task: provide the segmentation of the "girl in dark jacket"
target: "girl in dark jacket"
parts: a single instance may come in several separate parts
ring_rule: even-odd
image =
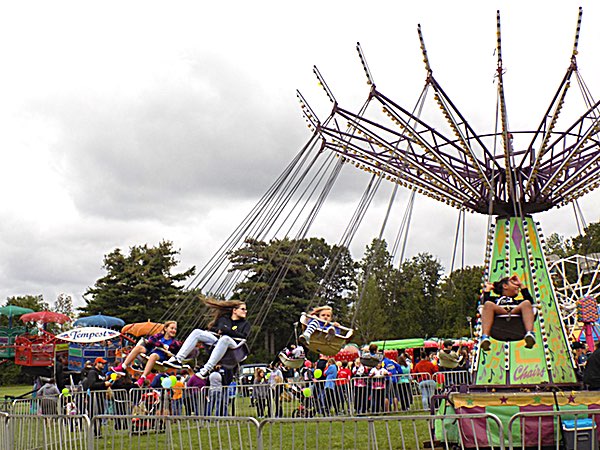
[[[204,302],[213,312],[213,319],[208,326],[210,331],[198,329],[193,330],[183,344],[179,352],[164,364],[170,367],[179,369],[186,358],[194,349],[198,341],[213,347],[209,359],[196,375],[201,378],[207,378],[210,373],[221,359],[229,348],[238,346],[234,339],[246,339],[250,332],[250,323],[246,320],[247,308],[244,302],[236,300],[221,301],[205,298]]]

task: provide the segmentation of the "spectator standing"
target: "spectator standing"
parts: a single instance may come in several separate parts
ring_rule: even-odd
[[[172,415],[182,415],[183,396],[183,392],[185,385],[182,379],[181,375],[177,375],[177,381],[172,387],[171,411]]]
[[[274,402],[274,417],[280,418],[283,417],[282,402],[281,396],[283,392],[283,375],[281,369],[281,363],[276,363],[273,370],[270,375],[269,382],[270,386],[273,390]]]
[[[375,414],[383,412],[384,408],[385,388],[385,377],[389,376],[389,372],[383,367],[383,362],[381,362],[370,370],[369,375],[372,379],[371,404],[371,412]]]
[[[367,379],[366,377],[368,374],[365,367],[357,357],[352,368],[352,375],[354,391],[354,409],[357,414],[361,415],[367,413],[367,401],[368,397],[367,386]]]
[[[412,402],[411,382],[410,373],[410,367],[404,355],[402,353],[398,358],[398,363],[400,367],[400,372],[398,386],[399,390],[400,404],[400,409],[403,411],[409,410]]]
[[[224,409],[223,400],[223,391],[222,376],[219,370],[221,366],[217,365],[214,371],[208,376],[209,384],[209,394],[207,415],[213,415],[214,410],[214,415],[219,416],[225,415],[223,409]],[[196,374],[199,378],[203,378],[200,375]]]
[[[50,378],[37,392],[37,396],[40,400],[41,413],[44,415],[55,415],[59,412],[57,411],[58,399],[60,392],[54,378]]]
[[[257,410],[257,415],[260,419],[266,417],[266,411],[268,407],[269,412],[271,412],[270,401],[270,391],[269,386],[265,378],[265,371],[261,368],[257,368],[255,372],[253,390],[252,394],[255,401],[256,406]]]
[[[347,361],[343,361],[340,366],[338,370],[336,384],[337,396],[339,411],[347,412],[351,408],[348,401],[349,397],[348,387],[349,389],[349,381],[352,375],[352,373],[349,367]]]
[[[100,357],[95,359],[93,367],[87,372],[87,376],[83,384],[84,389],[88,391],[89,406],[88,411],[88,416],[92,422],[95,415],[102,414],[104,410],[105,396],[104,391],[108,389],[111,385],[111,381],[106,379],[104,373],[105,365],[107,361]],[[101,436],[101,429],[98,421],[94,422],[93,430],[94,436],[98,437]]]
[[[331,410],[335,407],[336,411],[339,412],[339,407],[336,400],[336,387],[335,380],[337,379],[338,369],[334,358],[329,358],[325,372],[325,379],[326,379],[324,388],[325,396],[325,412],[329,415],[333,414]]]
[[[200,415],[205,409],[204,404],[205,402],[203,388],[207,386],[207,380],[199,377],[190,368],[190,375],[191,375],[186,384],[188,389],[187,393],[185,397],[186,411],[189,415]]]
[[[398,411],[400,392],[398,385],[399,383],[399,376],[402,372],[400,365],[392,359],[384,357],[382,363],[388,374],[386,377],[386,394],[384,402],[385,406],[385,411],[387,412],[391,410]]]
[[[422,405],[424,410],[430,410],[430,400],[434,393],[436,388],[436,382],[432,378],[438,371],[438,367],[431,363],[429,354],[422,352],[421,355],[421,360],[413,367],[413,373],[418,374],[419,387],[421,391],[422,399]]]

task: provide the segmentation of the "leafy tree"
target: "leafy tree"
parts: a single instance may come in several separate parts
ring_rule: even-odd
[[[390,282],[393,278],[392,258],[387,249],[387,244],[385,240],[375,238],[366,249],[363,258],[359,264],[360,268],[360,273],[358,287],[355,297],[355,321],[356,333],[365,343],[370,341],[384,338],[392,332],[388,318],[389,307],[391,299]]]
[[[234,296],[246,302],[250,310],[249,319],[254,325],[252,341],[264,343],[261,356],[272,355],[288,343],[300,314],[308,309],[309,305],[328,304],[334,308],[337,320],[341,320],[347,309],[349,293],[354,284],[354,264],[347,249],[342,247],[328,245],[323,239],[311,238],[292,240],[287,238],[280,240],[275,239],[268,243],[252,239],[247,240],[244,246],[231,254],[232,271],[238,271],[246,274],[246,278],[236,285]]]
[[[57,298],[52,309],[55,312],[59,313],[64,314],[71,318],[72,322],[75,318],[75,312],[73,306],[73,301],[71,296],[64,293],[60,293]]]
[[[6,302],[4,306],[12,305],[27,308],[37,311],[49,310],[49,303],[45,302],[42,295],[30,295],[9,297]]]
[[[144,321],[150,319],[157,320],[162,317],[164,312],[181,298],[183,288],[179,284],[195,273],[195,267],[191,267],[182,273],[173,275],[172,271],[178,263],[177,256],[180,252],[175,250],[171,241],[161,241],[157,247],[139,246],[133,246],[126,255],[118,248],[105,256],[103,266],[107,274],[95,282],[94,287],[88,288],[83,297],[87,304],[80,309],[84,315],[104,314],[119,317],[129,323]]]
[[[600,222],[596,222],[588,225],[585,229],[583,235],[576,236],[572,239],[573,249],[573,254],[588,255],[592,253],[600,253]]]
[[[389,315],[393,329],[398,330],[398,338],[405,338],[419,336],[433,336],[438,334],[441,318],[437,316],[439,293],[439,284],[444,269],[436,258],[427,253],[420,253],[410,260],[403,263],[394,281],[392,301],[390,305],[390,311]]]
[[[560,258],[564,258],[572,254],[573,254],[573,247],[572,243],[570,239],[565,239],[565,237],[556,233],[552,233],[546,240],[546,251],[548,255],[554,255]]]
[[[483,271],[482,265],[456,270],[443,280],[440,289],[440,298],[438,302],[437,314],[440,319],[438,335],[442,337],[455,337],[468,336],[470,332],[469,324],[466,317],[470,317],[474,324],[477,311],[477,307],[479,300],[479,295],[481,288],[481,279]]]

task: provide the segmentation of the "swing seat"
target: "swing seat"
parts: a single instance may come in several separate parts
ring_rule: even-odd
[[[501,314],[495,315],[494,321],[489,336],[498,341],[509,342],[519,341],[523,339],[526,333],[521,314],[518,313],[514,314]],[[532,308],[534,319],[537,317],[537,307]]]
[[[280,352],[278,356],[280,360],[286,368],[297,369],[301,368],[304,364],[305,358],[290,358],[287,356],[282,352]]]
[[[368,352],[362,352],[360,358],[361,364],[365,366],[366,367],[371,367],[369,368],[375,367],[380,363],[383,361],[384,356],[382,353],[378,353],[374,355]]]
[[[490,336],[494,339],[500,341],[510,342],[522,340],[524,338],[526,331],[520,314],[513,314],[509,316],[508,314],[504,314],[500,315],[496,315],[491,329]]]
[[[342,334],[331,337],[323,330],[318,329],[311,335],[309,347],[311,350],[324,355],[331,356],[336,354],[349,342],[355,330],[341,326],[337,327]],[[303,332],[305,330],[311,320],[314,319],[319,320],[318,317],[302,313],[300,320]]]
[[[245,339],[237,339],[233,338],[237,345],[233,348],[229,348],[225,353],[219,363],[223,368],[230,369],[236,368],[238,364],[243,361],[248,357],[250,352]],[[207,351],[212,352],[212,346],[207,346]]]

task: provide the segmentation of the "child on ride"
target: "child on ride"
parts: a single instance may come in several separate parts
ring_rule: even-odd
[[[315,316],[318,318],[311,318],[307,325],[307,327],[298,339],[299,343],[306,348],[310,345],[310,338],[314,332],[320,329],[327,333],[327,339],[331,340],[335,335],[340,333],[339,328],[340,324],[336,322],[332,322],[333,318],[333,309],[329,306],[320,306],[313,309],[309,314],[311,316]]]
[[[142,387],[147,376],[149,375],[157,361],[165,361],[169,356],[178,352],[182,345],[180,341],[175,340],[177,329],[177,323],[174,321],[167,321],[163,326],[163,331],[140,341],[127,356],[122,363],[115,367],[111,368],[112,371],[120,375],[124,376],[127,368],[131,366],[136,357],[141,354],[146,354],[148,358],[143,373],[136,382],[138,387]]]
[[[533,331],[534,327],[534,318],[533,299],[527,288],[523,284],[518,275],[514,275],[510,278],[506,277],[494,283],[486,282],[483,291],[483,299],[484,303],[481,314],[482,324],[482,333],[480,346],[483,351],[489,351],[491,343],[489,336],[494,320],[495,315],[502,314],[521,314],[523,323],[526,333],[524,337],[526,348],[531,349],[536,343],[535,335]],[[516,299],[520,292],[522,296],[522,300]],[[492,291],[498,296],[491,296]]]
[[[206,298],[202,301],[213,311],[213,320],[207,325],[210,331],[195,329],[186,339],[178,353],[167,361],[165,365],[172,368],[181,369],[182,362],[194,349],[198,342],[214,346],[207,362],[196,375],[200,378],[206,378],[222,358],[228,349],[233,348],[238,344],[233,339],[246,339],[251,332],[251,324],[246,320],[247,306],[242,300],[232,300],[222,301]]]

